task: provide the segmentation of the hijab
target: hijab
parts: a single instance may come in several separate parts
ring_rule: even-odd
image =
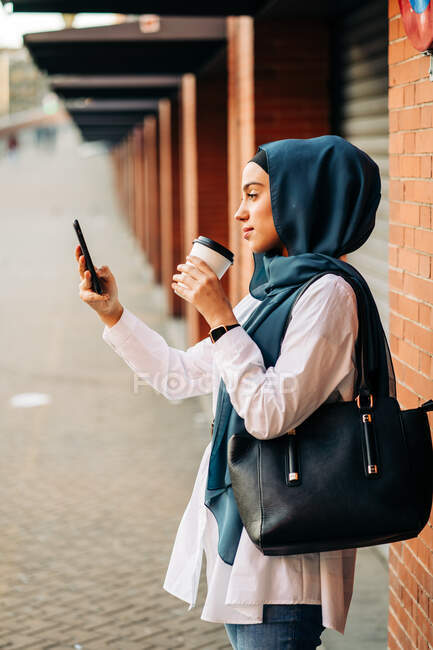
[[[324,135],[307,139],[287,139],[269,142],[260,146],[254,159],[269,175],[272,215],[276,231],[288,252],[288,257],[273,249],[262,253],[253,252],[254,268],[249,285],[249,293],[260,302],[242,326],[261,350],[265,368],[275,365],[294,302],[304,283],[317,274],[331,272],[339,273],[350,283],[356,294],[360,322],[365,330],[367,349],[364,353],[365,377],[373,396],[388,395],[395,397],[395,378],[388,346],[375,301],[363,276],[350,264],[338,258],[359,248],[368,238],[374,228],[376,211],[381,197],[381,180],[378,166],[369,155],[340,136]],[[218,552],[224,563],[233,564],[243,526],[233,494],[227,460],[228,441],[233,434],[250,437],[243,420],[234,409],[222,378],[218,392],[205,497],[205,504],[215,516],[218,526]],[[358,372],[354,397],[358,394],[361,377]],[[357,344],[357,368],[361,352]]]

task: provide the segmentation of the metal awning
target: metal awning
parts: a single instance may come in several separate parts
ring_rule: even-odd
[[[126,136],[129,131],[136,125],[142,123],[146,116],[156,114],[158,109],[158,100],[74,100],[65,102],[65,106],[74,122],[81,132],[85,139],[107,139],[113,142]]]
[[[108,129],[104,129],[104,127],[95,128],[89,127],[78,127],[83,139],[89,142],[102,141],[106,142],[110,146],[115,145],[123,140],[128,134],[129,130],[128,128]]]
[[[152,14],[177,16],[224,15],[230,15],[255,14],[258,8],[263,4],[263,0],[220,0],[215,3],[208,3],[198,0],[179,3],[177,0],[48,0],[14,0],[14,11],[41,12],[62,12],[67,13],[90,12],[110,12],[128,14]]]
[[[80,98],[132,100],[158,99],[165,97],[172,97],[178,90],[181,80],[181,75],[104,75],[100,76],[84,75],[79,76],[67,75],[54,75],[49,78],[50,88],[64,100]]]
[[[129,129],[142,120],[145,115],[156,113],[159,99],[171,96],[178,91],[183,73],[195,73],[221,52],[226,43],[226,18],[187,18],[169,17],[160,19],[160,31],[150,33],[141,31],[138,21],[103,27],[79,29],[70,29],[24,35],[24,43],[37,66],[47,74],[51,89],[64,99],[69,113],[86,138],[97,136],[97,126],[104,127],[104,135],[112,128],[124,127]],[[72,99],[81,99],[81,104],[71,104]],[[115,138],[120,133],[116,129]],[[90,136],[88,127],[92,127]]]
[[[150,74],[154,75],[195,73],[217,53],[226,43],[226,20],[222,18],[188,18],[169,17],[161,19],[161,31],[150,33],[142,33],[138,21],[109,26],[78,29],[74,28],[48,32],[24,34],[24,43],[38,67],[49,74],[100,75],[108,74],[113,75]]]
[[[297,16],[336,17],[364,4],[365,0],[312,0],[303,3],[296,0],[219,0],[218,2],[208,3],[201,0],[186,0],[181,3],[177,0],[25,0],[15,0],[13,4],[16,11],[77,13],[82,12],[110,12],[135,15],[152,14],[163,16],[219,16],[240,15]],[[2,0],[4,4],[8,0]]]

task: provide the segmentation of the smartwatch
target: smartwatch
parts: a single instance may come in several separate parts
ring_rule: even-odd
[[[214,343],[226,332],[231,329],[235,327],[240,326],[240,322],[235,324],[225,325],[219,326],[210,330],[209,333],[212,343]]]

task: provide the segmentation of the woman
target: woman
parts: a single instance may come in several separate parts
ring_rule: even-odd
[[[90,276],[78,245],[76,251],[80,275],[80,298],[95,309],[105,324],[103,338],[136,373],[170,400],[212,392],[215,428],[200,465],[190,501],[180,522],[163,588],[194,607],[199,583],[203,549],[206,554],[207,595],[201,616],[202,620],[223,623],[233,648],[241,650],[290,648],[309,650],[321,645],[320,635],[327,626],[343,634],[353,591],[356,548],[285,556],[264,556],[248,537],[237,512],[227,468],[227,440],[241,424],[249,434],[262,439],[274,438],[297,426],[326,401],[351,400],[356,396],[356,344],[358,330],[357,299],[351,284],[331,271],[345,271],[357,282],[369,305],[369,333],[377,365],[377,388],[386,392],[389,378],[384,369],[385,351],[376,335],[381,325],[374,302],[363,277],[351,266],[338,258],[360,247],[372,231],[380,195],[380,178],[377,165],[368,155],[338,136],[321,136],[316,138],[281,140],[264,144],[242,170],[242,201],[235,216],[254,256],[254,270],[247,294],[233,309],[216,275],[207,264],[195,256],[187,257],[194,267],[179,263],[172,285],[183,298],[193,304],[213,328],[223,325],[235,325],[213,343],[210,336],[184,351],[169,347],[163,338],[119,303],[116,280],[106,265],[97,270],[106,291],[101,297],[90,290]],[[298,290],[314,274],[326,272],[310,285],[293,307]],[[273,348],[279,352],[276,363],[270,365],[268,351]]]

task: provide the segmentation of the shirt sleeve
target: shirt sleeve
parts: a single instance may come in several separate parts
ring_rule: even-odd
[[[308,287],[297,302],[292,311],[292,317],[282,342],[280,354],[275,364],[266,369],[260,348],[242,327],[232,328],[214,343],[214,360],[224,382],[232,404],[237,413],[244,419],[246,430],[257,439],[268,439],[276,437],[299,425],[323,403],[353,368],[353,354],[358,330],[358,322],[356,296],[350,284],[339,276],[327,274]]]
[[[133,313],[124,306],[121,318],[111,327],[105,325],[102,334],[103,339],[125,362],[136,374],[139,379],[144,381],[168,399],[174,400],[212,393],[213,351],[214,345],[208,336],[185,351],[169,346],[164,337],[150,327]],[[233,309],[235,316],[244,297]]]
[[[209,336],[184,351],[169,346],[164,337],[149,326],[124,306],[121,318],[111,328],[105,325],[102,334],[103,339],[125,362],[136,374],[139,379],[144,381],[170,400],[182,399],[212,392],[212,343]]]

